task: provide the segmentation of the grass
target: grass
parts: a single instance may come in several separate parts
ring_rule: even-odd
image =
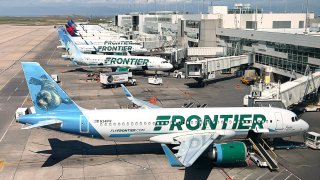
[[[99,23],[106,23],[111,20],[111,17],[89,17],[91,18],[86,17],[82,17],[74,16],[76,17],[60,16],[46,16],[42,17],[0,17],[0,24],[8,24],[17,25],[36,26],[56,25],[63,25],[67,23],[68,19],[72,19],[76,22],[85,22],[89,19],[90,19],[90,23],[98,24]]]

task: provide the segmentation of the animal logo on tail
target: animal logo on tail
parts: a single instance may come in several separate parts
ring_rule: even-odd
[[[68,98],[63,99],[59,94],[55,87],[53,82],[45,75],[41,75],[43,76],[40,76],[40,79],[34,78],[33,77],[29,80],[29,84],[36,85],[40,85],[41,87],[40,91],[36,94],[36,101],[34,104],[41,109],[44,110],[48,111],[53,110],[60,106],[62,103],[66,104],[70,104],[73,102]]]

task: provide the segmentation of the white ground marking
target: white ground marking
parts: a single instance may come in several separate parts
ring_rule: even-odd
[[[14,117],[11,122],[9,126],[7,128],[5,132],[2,136],[0,140],[1,143],[6,134],[8,130],[13,123],[15,119],[15,117]],[[27,95],[25,99],[21,105],[20,107],[24,106],[23,105],[26,101],[29,95]]]

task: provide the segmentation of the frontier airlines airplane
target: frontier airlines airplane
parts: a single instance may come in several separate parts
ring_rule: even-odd
[[[171,70],[174,66],[166,60],[160,57],[148,56],[135,56],[127,55],[129,56],[117,55],[108,55],[90,54],[86,54],[82,53],[75,43],[74,43],[69,35],[65,33],[63,41],[67,50],[69,54],[68,56],[72,61],[74,63],[81,66],[100,67],[116,68],[120,67],[123,68],[127,68],[131,70],[143,70],[164,71]]]
[[[143,140],[160,143],[169,161],[172,166],[185,167],[191,166],[198,158],[200,155],[205,154],[216,162],[235,162],[232,157],[241,151],[246,151],[246,146],[241,142],[234,141],[235,138],[246,138],[249,132],[261,134],[265,138],[283,137],[295,135],[308,130],[309,126],[304,120],[298,119],[293,112],[283,109],[268,107],[235,107],[213,108],[162,108],[134,98],[130,92],[123,86],[127,98],[141,106],[145,109],[101,109],[89,110],[79,107],[59,86],[46,72],[37,62],[23,62],[22,65],[28,87],[35,109],[36,113],[20,116],[18,122],[31,125],[22,129],[29,129],[39,127],[49,128],[54,130],[72,134],[107,140],[118,141],[139,141]],[[168,144],[174,145],[173,150],[168,147]],[[223,147],[227,144],[231,145],[229,149]],[[210,153],[204,153],[209,150]]]

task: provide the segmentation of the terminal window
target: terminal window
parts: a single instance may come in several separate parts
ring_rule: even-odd
[[[274,29],[281,28],[291,28],[291,21],[273,21],[273,27]]]
[[[256,25],[256,21],[246,21],[246,29],[255,29]]]
[[[299,28],[304,28],[304,21],[299,21]]]

